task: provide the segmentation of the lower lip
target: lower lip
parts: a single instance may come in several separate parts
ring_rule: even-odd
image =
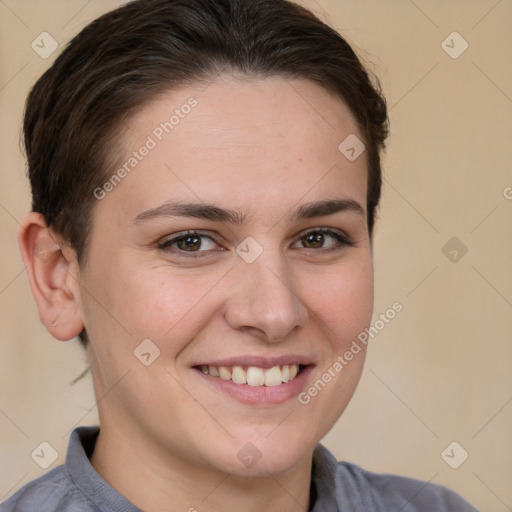
[[[195,369],[199,376],[216,389],[221,391],[243,403],[248,404],[281,404],[297,396],[305,386],[306,381],[314,366],[315,365],[307,365],[292,381],[275,386],[250,386],[247,384],[237,384],[230,380],[229,381],[203,373],[202,371]]]

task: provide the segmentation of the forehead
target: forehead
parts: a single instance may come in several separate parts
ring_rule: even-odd
[[[365,204],[367,179],[365,153],[352,162],[340,152],[339,145],[349,136],[361,137],[354,117],[343,101],[312,82],[279,78],[255,79],[237,79],[223,75],[207,85],[189,87],[159,95],[124,122],[117,152],[119,157],[107,176],[113,177],[120,169],[126,170],[97,209],[115,207],[128,215],[173,199],[203,201],[243,210],[265,207],[267,211],[278,205],[288,208],[302,199],[306,202],[330,195],[348,195]]]

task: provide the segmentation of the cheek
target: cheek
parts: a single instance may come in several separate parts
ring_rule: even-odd
[[[165,265],[157,267],[130,262],[118,266],[118,278],[108,280],[108,286],[102,284],[101,296],[105,298],[105,306],[130,335],[134,342],[149,338],[159,343],[173,341],[171,348],[180,349],[180,340],[189,338],[203,326],[208,319],[208,313],[205,309],[207,301],[201,301],[214,289],[222,274],[218,272],[194,274]],[[105,322],[113,323],[106,317]],[[126,333],[120,333],[126,338]]]
[[[222,275],[201,275],[180,274],[169,266],[154,267],[120,258],[106,270],[89,277],[83,287],[89,291],[84,297],[87,332],[94,348],[94,360],[91,364],[96,367],[98,392],[101,396],[114,386],[129,371],[131,384],[125,381],[132,390],[127,394],[138,395],[144,390],[144,396],[151,402],[148,393],[152,394],[155,372],[159,372],[162,383],[170,380],[167,373],[178,355],[210,321],[213,308],[204,298],[212,291]],[[151,364],[151,372],[135,358],[136,351],[143,341],[149,339],[161,352],[155,365]]]
[[[356,251],[353,256],[335,268],[324,271],[315,276],[308,276],[308,285],[311,290],[317,290],[317,294],[310,294],[308,305],[312,312],[310,316],[316,319],[316,324],[321,331],[320,339],[328,340],[329,345],[318,344],[320,357],[317,370],[310,386],[297,397],[310,423],[315,420],[319,438],[323,437],[331,428],[343,412],[352,397],[360,378],[365,361],[366,345],[357,342],[357,336],[370,325],[373,309],[373,268],[370,251]]]
[[[337,352],[352,341],[362,331],[370,324],[373,311],[373,267],[370,255],[354,260],[329,271],[323,271],[322,273],[308,276],[305,289],[316,290],[315,293],[306,294],[308,305],[325,329],[327,335],[337,347]]]

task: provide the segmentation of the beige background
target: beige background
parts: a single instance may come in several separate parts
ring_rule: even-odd
[[[512,2],[508,0],[372,0],[306,0],[302,2],[343,33],[380,77],[390,107],[391,133],[385,164],[386,183],[375,242],[376,294],[375,317],[399,300],[405,309],[372,340],[366,369],[353,402],[324,442],[339,458],[355,462],[372,471],[404,474],[450,486],[482,510],[497,512],[512,510],[512,375],[511,368],[512,344],[512,198],[511,146],[512,122]],[[24,101],[30,86],[56,55],[44,60],[31,49],[31,42],[45,30],[62,45],[91,19],[121,3],[113,0],[1,0],[0,5],[0,131],[1,157],[0,218],[2,257],[0,280],[0,345],[3,365],[0,374],[0,501],[29,480],[43,473],[30,456],[42,440],[51,443],[63,461],[69,431],[79,424],[96,424],[94,399],[89,378],[71,387],[71,382],[86,366],[85,357],[76,342],[58,343],[41,327],[14,240],[19,221],[29,211],[29,190],[19,146],[19,133]],[[440,454],[452,441],[457,441],[470,455],[458,469],[451,469]],[[457,60],[447,55],[440,43],[456,30],[470,46]],[[455,235],[469,249],[456,263],[443,254],[442,247]],[[459,50],[461,42],[449,37],[448,44]],[[450,461],[457,461],[461,452],[456,448]]]

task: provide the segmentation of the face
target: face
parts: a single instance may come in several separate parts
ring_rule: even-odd
[[[103,432],[112,432],[162,460],[243,475],[287,472],[305,459],[346,407],[358,382],[364,361],[364,348],[340,369],[335,364],[371,321],[373,298],[373,270],[366,214],[367,175],[365,154],[350,162],[337,147],[350,134],[360,135],[355,120],[344,103],[310,82],[278,79],[236,81],[222,76],[208,86],[170,92],[148,104],[126,122],[118,153],[125,170],[97,195],[86,265],[80,276],[82,290],[80,310],[89,339],[91,363]],[[260,458],[254,466],[249,457]]]

